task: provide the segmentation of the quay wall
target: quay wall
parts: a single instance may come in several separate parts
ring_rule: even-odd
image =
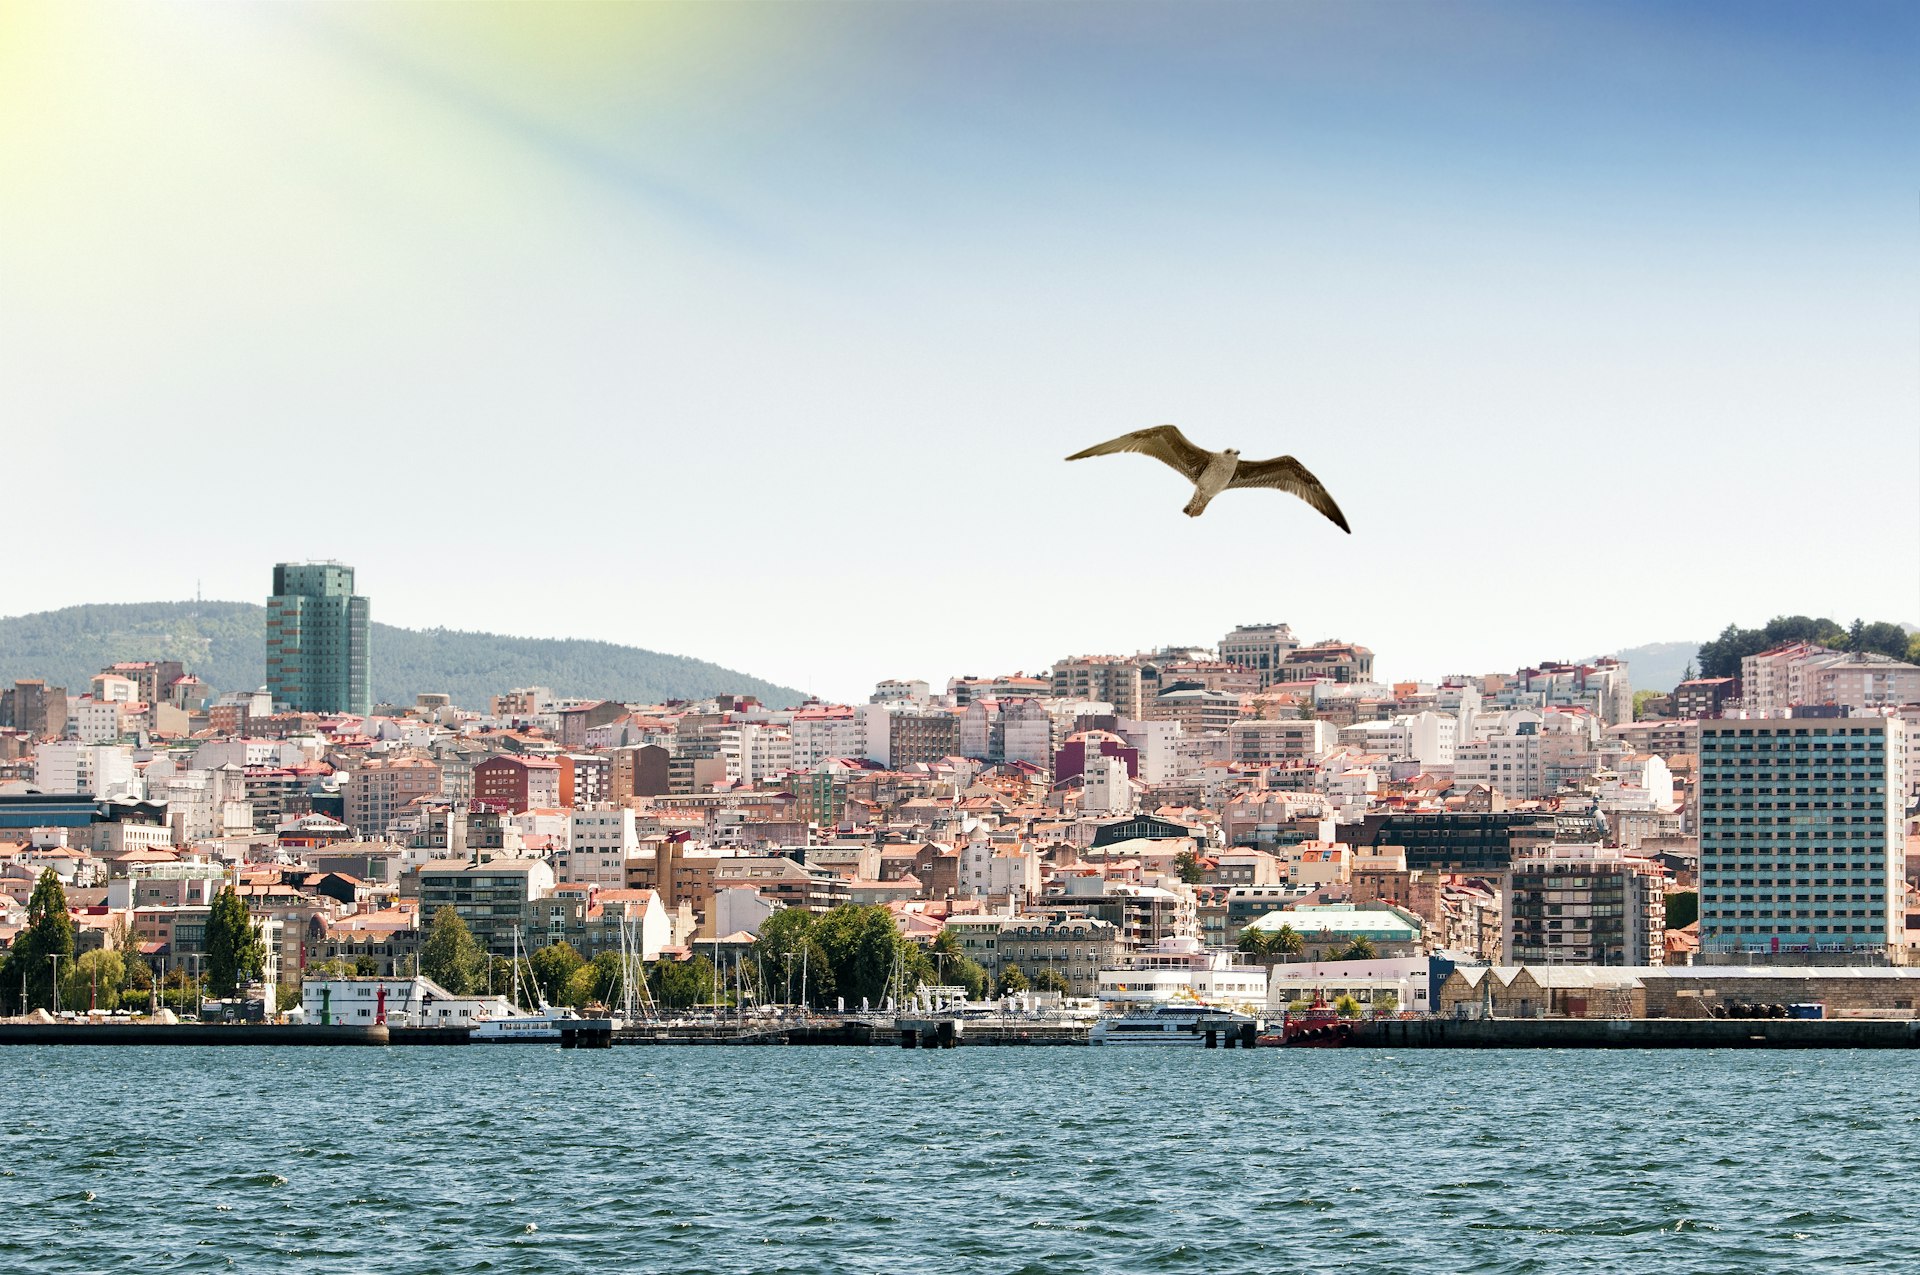
[[[1794,1020],[1668,1019],[1431,1019],[1371,1020],[1356,1022],[1353,1043],[1355,1047],[1501,1049],[1524,1048],[1785,1048],[1920,1049],[1920,1021],[1853,1019]]]
[[[51,1023],[0,1023],[0,1045],[126,1045],[307,1046],[387,1046],[390,1042],[388,1027],[377,1025],[192,1024],[90,1023],[55,1022]]]

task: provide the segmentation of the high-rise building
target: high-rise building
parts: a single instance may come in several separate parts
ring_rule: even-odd
[[[1649,966],[1664,964],[1664,891],[1662,870],[1651,860],[1599,845],[1554,843],[1516,854],[1504,896],[1502,949],[1509,963]]]
[[[1784,949],[1877,949],[1905,940],[1903,822],[1906,726],[1900,718],[1710,719],[1702,722],[1698,782],[1701,942],[1704,951],[1770,951]]]
[[[354,593],[354,569],[336,562],[276,564],[266,617],[266,676],[271,698],[297,712],[366,714],[370,710],[369,599]]]

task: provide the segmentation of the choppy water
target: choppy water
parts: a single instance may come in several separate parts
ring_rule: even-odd
[[[0,1271],[604,1272],[641,1271],[1239,1272],[1915,1271],[1920,1257],[1908,1235],[1912,1172],[1920,1163],[1920,1060],[1908,1054],[1017,1050],[626,1048],[594,1052],[476,1047],[464,1049],[8,1049],[0,1052],[6,1154],[0,1168]]]

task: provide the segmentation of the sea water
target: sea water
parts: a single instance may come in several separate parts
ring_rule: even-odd
[[[1906,1053],[1019,1049],[623,1047],[599,1052],[519,1048],[14,1048],[1,1051],[0,1271],[511,1272],[1452,1272],[1920,1271],[1910,1231],[1913,1171],[1920,1166],[1920,1059]]]

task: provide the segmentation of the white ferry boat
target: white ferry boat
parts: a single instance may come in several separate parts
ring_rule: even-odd
[[[1089,1035],[1093,1045],[1130,1045],[1253,1048],[1261,1023],[1254,1016],[1190,1001],[1162,1004],[1099,1020]]]
[[[528,1043],[571,1044],[589,1047],[611,1042],[615,1024],[611,1018],[591,1018],[582,1016],[570,1008],[555,1008],[542,1002],[538,1010],[517,1010],[488,1017],[476,1023],[471,1032],[470,1041],[475,1044],[498,1043]]]

